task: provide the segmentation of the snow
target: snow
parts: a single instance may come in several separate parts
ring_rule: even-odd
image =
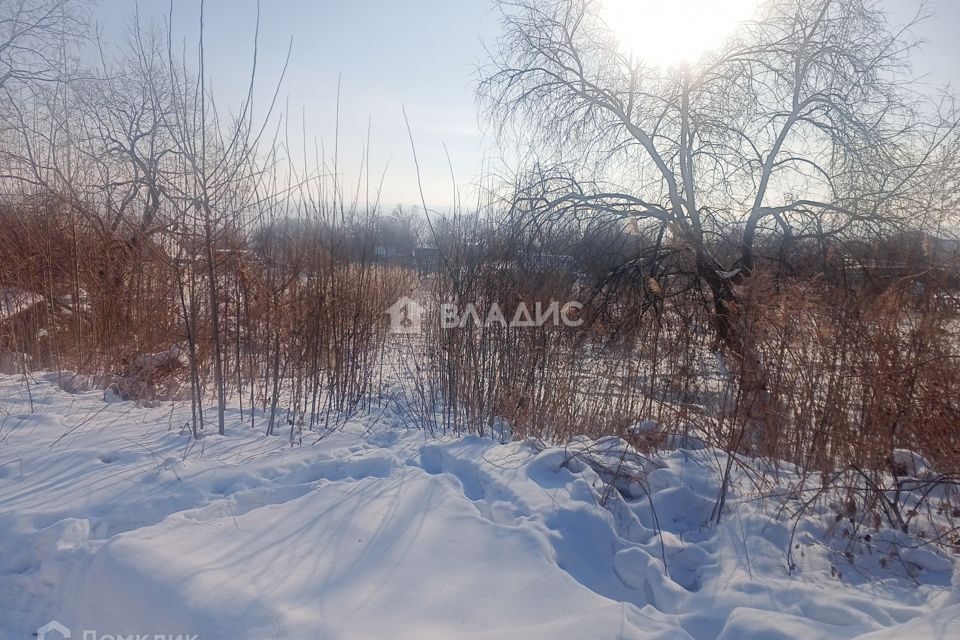
[[[5,288],[0,290],[0,321],[4,321],[30,309],[35,305],[43,302],[44,298],[38,294],[16,288]]]
[[[34,414],[18,376],[0,376],[0,639],[25,638],[53,618],[80,634],[197,634],[201,639],[474,638],[727,638],[950,638],[960,622],[960,579],[952,559],[926,548],[903,549],[913,574],[892,571],[870,580],[851,570],[834,575],[822,523],[807,520],[798,527],[796,571],[786,571],[792,523],[777,518],[774,502],[730,495],[720,525],[710,525],[725,457],[699,442],[652,457],[640,455],[618,439],[578,440],[563,449],[526,441],[502,444],[478,438],[428,437],[387,408],[358,418],[320,439],[293,448],[284,437],[267,437],[230,411],[226,436],[209,435],[195,443],[185,427],[189,405],[139,406],[129,402],[105,403],[97,389],[63,391],[49,375],[32,385]],[[610,460],[622,471],[613,490],[604,473]]]
[[[911,451],[900,449],[894,449],[892,459],[894,471],[897,475],[918,478],[931,477],[936,475],[932,470],[932,465],[925,459],[921,456]]]

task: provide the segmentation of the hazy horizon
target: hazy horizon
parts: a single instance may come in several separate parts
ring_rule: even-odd
[[[369,161],[371,191],[384,175],[380,204],[388,210],[396,204],[419,205],[421,198],[402,107],[406,110],[415,140],[425,199],[430,207],[449,207],[454,198],[451,174],[464,192],[491,166],[496,167],[498,149],[478,118],[474,96],[477,65],[484,61],[484,44],[493,45],[499,32],[498,14],[492,0],[457,2],[423,0],[403,5],[382,0],[359,3],[340,3],[288,0],[260,5],[257,94],[259,103],[270,101],[292,39],[291,59],[279,93],[278,110],[290,109],[292,146],[300,146],[303,127],[308,149],[323,143],[328,157],[332,154],[336,131],[339,82],[339,169],[347,184],[355,184],[362,163],[369,125]],[[257,14],[257,0],[205,0],[205,49],[207,74],[224,108],[234,107],[247,93]],[[934,84],[960,84],[960,46],[950,27],[960,23],[960,4],[938,0],[929,5],[938,15],[922,23],[916,34],[927,42],[915,58],[915,72]],[[125,0],[100,0],[94,14],[107,46],[118,46],[137,9],[143,21],[165,21],[171,7],[167,2],[136,3]],[[180,46],[195,47],[199,31],[200,2],[173,0],[173,29]],[[918,0],[879,0],[896,25],[909,21],[921,5]]]

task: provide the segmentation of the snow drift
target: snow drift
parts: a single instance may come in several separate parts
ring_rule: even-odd
[[[358,419],[316,443],[292,448],[284,438],[264,436],[234,418],[227,435],[192,441],[183,427],[190,407],[139,407],[127,402],[104,403],[98,390],[68,394],[47,381],[35,385],[33,415],[16,377],[0,377],[0,639],[25,638],[53,618],[79,634],[194,634],[202,638],[552,638],[945,638],[960,621],[960,590],[952,559],[924,548],[902,562],[912,570],[862,575],[850,569],[838,574],[825,543],[829,523],[803,522],[796,531],[776,517],[775,502],[730,492],[727,514],[718,526],[707,524],[716,501],[723,454],[710,448],[674,449],[655,458],[631,457],[638,480],[612,488],[596,460],[623,458],[628,446],[618,440],[578,441],[563,449],[530,442],[499,444],[477,438],[428,438],[388,412]],[[787,572],[786,554],[794,542],[796,570]]]

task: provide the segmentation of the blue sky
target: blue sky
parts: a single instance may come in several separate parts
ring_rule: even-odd
[[[261,0],[258,95],[266,99],[272,92],[292,36],[294,50],[280,96],[290,105],[292,123],[305,120],[308,140],[321,140],[330,155],[333,146],[338,75],[340,79],[340,169],[349,183],[356,180],[370,123],[370,170],[375,184],[386,169],[382,199],[387,208],[398,202],[419,203],[415,169],[400,105],[405,105],[414,134],[427,202],[432,207],[449,203],[454,195],[446,151],[457,183],[467,191],[497,153],[490,139],[484,137],[474,104],[475,68],[484,57],[483,41],[492,44],[498,32],[497,15],[490,0]],[[256,17],[256,0],[206,0],[206,42],[207,70],[221,103],[236,104],[246,92]],[[938,14],[916,33],[927,41],[916,61],[916,72],[928,75],[932,83],[960,85],[960,1],[936,0],[930,5]],[[137,5],[133,0],[100,0],[95,14],[107,42],[116,42]],[[196,40],[199,0],[174,0],[174,30],[193,47]],[[919,6],[918,0],[881,0],[896,24],[910,19]],[[141,0],[140,15],[164,19],[170,7],[166,0]]]

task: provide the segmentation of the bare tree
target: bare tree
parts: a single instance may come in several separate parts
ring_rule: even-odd
[[[221,307],[225,302],[218,269],[222,262],[219,249],[224,240],[233,231],[249,222],[259,205],[276,194],[265,192],[270,171],[262,166],[271,156],[262,143],[273,115],[290,52],[288,48],[286,61],[264,114],[258,118],[254,113],[254,90],[256,82],[259,27],[259,6],[256,30],[253,36],[253,56],[250,68],[248,93],[234,117],[226,119],[217,108],[208,84],[204,50],[204,8],[201,2],[196,76],[176,67],[168,29],[168,66],[173,107],[164,117],[164,125],[171,134],[173,144],[171,150],[180,164],[179,179],[168,187],[170,198],[181,204],[183,225],[198,230],[203,254],[213,350],[213,376],[218,398],[218,432],[224,434],[227,388]]]
[[[0,0],[0,90],[5,89],[18,82],[33,81],[54,81],[62,79],[64,45],[80,38],[84,32],[86,22],[85,7],[87,3],[82,0]]]
[[[82,0],[0,0],[0,134],[4,139],[0,151],[0,174],[5,179],[21,180],[36,177],[19,171],[22,158],[18,155],[21,139],[20,125],[30,124],[28,111],[37,91],[53,91],[72,77],[71,47],[85,37],[87,21],[86,3]],[[10,149],[12,136],[14,148]]]
[[[595,0],[519,0],[500,3],[504,33],[482,73],[479,95],[486,114],[504,138],[511,135],[542,150],[545,157],[533,179],[519,185],[512,207],[532,217],[612,215],[632,220],[654,240],[655,252],[647,264],[647,276],[656,280],[665,257],[679,251],[688,256],[692,273],[710,294],[718,336],[735,354],[744,355],[745,345],[732,320],[738,288],[757,267],[756,240],[760,232],[779,233],[786,239],[815,238],[824,241],[850,231],[907,223],[916,216],[917,195],[930,186],[931,171],[946,146],[956,143],[957,115],[950,97],[927,96],[909,74],[909,56],[914,47],[909,25],[892,31],[884,14],[870,0],[771,0],[764,3],[757,19],[695,63],[676,68],[661,68],[620,49]],[[734,230],[739,237],[731,246],[721,246]]]

